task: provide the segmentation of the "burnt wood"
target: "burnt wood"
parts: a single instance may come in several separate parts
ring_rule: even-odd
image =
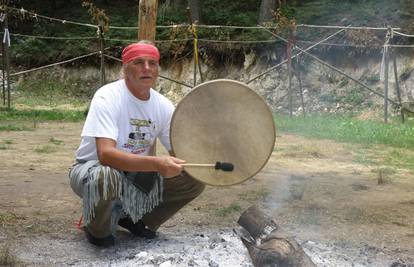
[[[253,263],[255,267],[316,267],[316,266],[298,243],[287,233],[280,228],[275,221],[267,216],[256,206],[252,206],[243,213],[238,220],[238,224],[244,228],[244,232],[241,237],[242,241],[247,248]]]

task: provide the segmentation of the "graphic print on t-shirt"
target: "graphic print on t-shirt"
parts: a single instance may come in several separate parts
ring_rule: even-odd
[[[130,123],[132,131],[129,134],[127,143],[122,146],[127,149],[132,153],[136,154],[140,154],[144,153],[148,149],[149,149],[154,140],[155,124],[151,119],[146,120],[136,119],[130,119]]]

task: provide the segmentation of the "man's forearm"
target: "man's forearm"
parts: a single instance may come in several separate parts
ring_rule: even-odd
[[[98,154],[99,159],[102,165],[110,166],[110,167],[125,171],[153,171],[160,172],[160,158],[153,156],[142,156],[125,152],[114,147],[108,148]]]

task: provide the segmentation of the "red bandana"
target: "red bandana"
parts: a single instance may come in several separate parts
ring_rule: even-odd
[[[156,59],[159,63],[160,55],[158,49],[154,46],[150,44],[138,43],[134,43],[129,45],[125,48],[124,49],[122,53],[122,60],[123,64],[125,64],[137,58],[142,57],[150,57]]]

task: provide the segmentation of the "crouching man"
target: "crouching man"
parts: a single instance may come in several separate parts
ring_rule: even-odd
[[[95,93],[81,135],[81,142],[76,154],[76,161],[69,173],[71,187],[76,194],[83,199],[83,215],[85,224],[84,231],[89,242],[95,245],[106,247],[114,245],[116,229],[118,225],[130,231],[133,235],[146,238],[155,238],[157,228],[203,191],[204,185],[182,172],[184,161],[172,156],[153,156],[154,141],[158,138],[166,149],[170,152],[169,131],[171,118],[174,110],[173,104],[165,97],[153,89],[158,76],[160,55],[158,49],[148,41],[142,41],[128,46],[122,51],[123,78],[102,87]]]

